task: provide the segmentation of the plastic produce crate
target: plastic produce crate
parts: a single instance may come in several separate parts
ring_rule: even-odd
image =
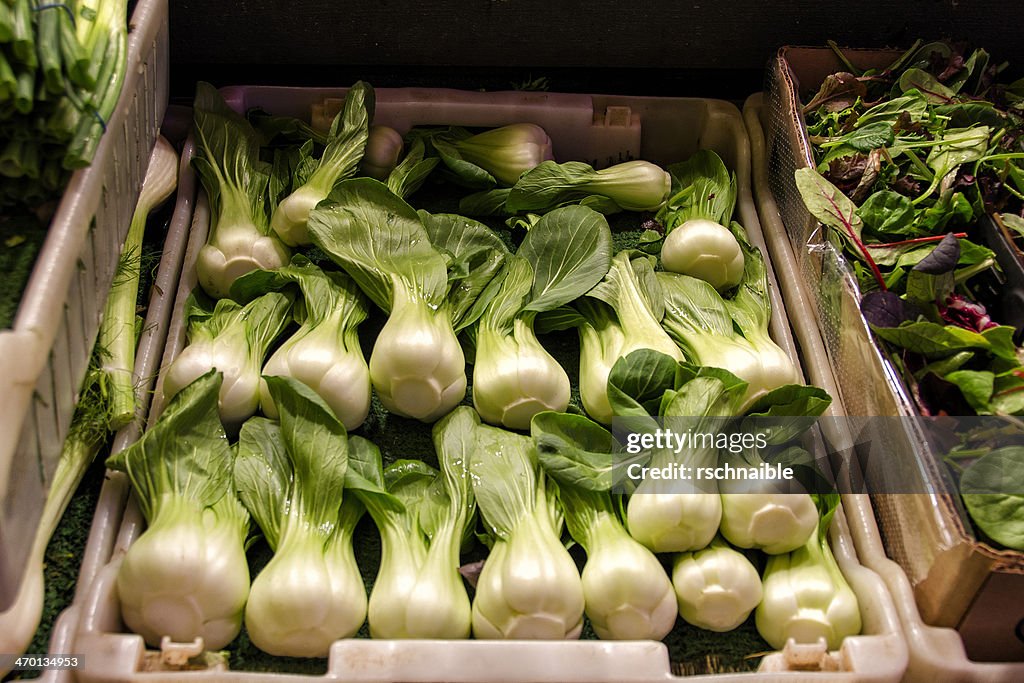
[[[76,681],[257,681],[301,683],[312,680],[349,681],[515,681],[520,682],[679,681],[670,664],[667,648],[659,642],[567,641],[403,641],[348,639],[333,644],[323,677],[227,671],[222,659],[206,670],[187,670],[186,660],[202,652],[196,644],[165,643],[161,650],[147,650],[141,637],[127,632],[121,621],[115,579],[126,550],[142,531],[144,522],[122,474],[112,474],[101,493],[73,605],[60,616],[50,650],[81,653],[84,665],[73,674]],[[554,142],[557,159],[615,160],[639,156],[662,164],[685,158],[701,147],[715,150],[738,176],[740,217],[753,243],[765,249],[751,190],[749,145],[742,119],[734,105],[712,100],[524,93],[484,93],[410,89],[378,89],[375,121],[405,131],[413,124],[446,123],[487,127],[528,120],[544,126]],[[907,651],[894,606],[880,577],[858,560],[847,518],[840,507],[830,537],[838,563],[860,601],[864,634],[846,639],[839,651],[828,652],[823,645],[798,645],[764,656],[756,673],[715,675],[715,680],[790,681],[805,679],[836,681],[898,681],[907,664]],[[208,232],[209,210],[200,192],[161,365],[165,367],[184,347],[182,303],[196,285],[194,262]],[[222,92],[239,112],[257,105],[273,113],[306,116],[311,105],[337,90],[265,88],[229,88]],[[772,335],[795,359],[797,352],[773,274],[769,265],[773,307]],[[149,417],[151,424],[160,411],[160,379]],[[45,680],[72,681],[71,671],[53,672]],[[183,186],[190,175],[187,148],[182,160]],[[115,447],[123,447],[134,434],[119,440]]]
[[[75,172],[55,213],[21,301],[12,328],[0,332],[0,611],[8,607],[17,592],[49,487],[99,327],[101,316],[167,100],[168,66],[167,0],[139,0],[129,23],[127,71],[120,97],[90,167]]]
[[[1024,659],[1019,622],[1024,614],[1024,553],[992,548],[976,538],[946,467],[907,419],[904,434],[891,433],[893,453],[914,456],[905,465],[910,478],[905,488],[919,493],[898,495],[887,493],[873,496],[874,508],[886,549],[904,572],[884,571],[910,637],[912,663],[924,665],[933,653],[942,653],[950,680],[968,678],[1020,680],[1024,675],[1024,666],[975,665],[968,660],[1015,661]],[[793,181],[794,170],[813,164],[801,113],[798,90],[815,88],[827,75],[842,67],[828,48],[782,48],[770,67],[762,117],[767,138],[765,153],[771,195],[762,199],[762,214],[780,217],[798,265],[796,276],[808,292],[804,304],[815,317],[846,413],[855,416],[889,416],[907,418],[918,415],[905,387],[888,358],[877,347],[859,309],[860,296],[850,265],[841,253],[824,242],[817,223],[804,206]],[[891,51],[848,50],[843,52],[862,68],[888,65],[899,53]],[[931,630],[924,625],[958,628],[959,635]],[[906,600],[912,594],[917,607]]]

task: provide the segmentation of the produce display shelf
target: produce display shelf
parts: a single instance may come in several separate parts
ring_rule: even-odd
[[[224,670],[181,670],[181,662],[194,653],[188,644],[168,644],[160,651],[147,650],[141,637],[125,632],[120,616],[114,580],[125,551],[141,532],[144,522],[123,476],[112,472],[103,489],[88,542],[74,602],[59,618],[50,651],[82,653],[84,666],[76,671],[50,671],[43,678],[48,681],[269,681],[280,683],[315,680],[360,681],[675,681],[665,644],[647,641],[629,642],[593,641],[546,642],[341,640],[333,644],[323,677]],[[628,155],[664,164],[684,158],[701,148],[714,149],[738,175],[738,213],[753,243],[766,250],[751,189],[750,150],[742,118],[734,105],[713,100],[532,93],[483,93],[411,89],[377,90],[376,122],[407,129],[412,124],[439,123],[494,126],[519,121],[537,122],[550,133],[558,157],[593,160]],[[758,672],[707,676],[717,681],[774,681],[815,680],[838,681],[897,681],[907,666],[907,650],[897,614],[881,577],[859,560],[848,520],[863,521],[839,508],[830,533],[834,553],[861,606],[864,634],[847,638],[837,652],[827,652],[823,645],[793,645],[763,657]],[[164,368],[184,346],[182,304],[197,282],[193,265],[208,231],[209,209],[201,192],[195,207],[165,346],[154,338],[150,358],[162,347]],[[225,97],[239,112],[256,105],[275,114],[305,115],[311,104],[341,90],[257,88],[225,88]],[[773,309],[772,336],[795,360],[798,354],[773,273],[769,265]],[[192,151],[189,146],[181,158],[182,186],[195,182],[188,161]],[[148,414],[151,423],[160,412],[160,379]],[[137,431],[119,433],[115,449],[123,448],[139,435]],[[621,127],[607,130],[610,110]]]
[[[79,387],[84,376],[130,220],[168,98],[168,37],[166,0],[138,0],[129,23],[127,70],[120,97],[90,166],[74,173],[56,210],[10,329],[0,331],[0,611],[6,609],[17,594],[54,469],[70,424]]]
[[[901,615],[910,648],[910,677],[949,680],[1020,680],[1024,675],[1024,649],[1017,624],[1024,609],[1024,553],[993,548],[976,537],[947,471],[922,435],[913,430],[914,419],[897,419],[889,424],[906,424],[906,431],[890,430],[888,448],[913,462],[900,463],[910,478],[904,494],[882,493],[871,498],[887,557],[863,551],[886,581]],[[803,205],[792,178],[795,170],[813,163],[800,109],[798,88],[813,89],[827,75],[842,67],[828,48],[783,48],[771,65],[763,100],[755,96],[748,103],[748,123],[752,127],[760,116],[764,132],[761,148],[765,168],[759,203],[767,233],[784,236],[793,255],[793,275],[784,282],[802,287],[804,293],[787,300],[791,311],[797,299],[816,328],[824,369],[832,373],[844,413],[863,423],[876,416],[911,418],[918,414],[892,363],[875,343],[859,309],[860,294],[848,260],[824,240],[818,224]],[[899,52],[851,49],[846,55],[862,68],[886,66]]]

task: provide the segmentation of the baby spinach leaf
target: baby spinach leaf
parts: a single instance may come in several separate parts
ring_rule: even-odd
[[[857,214],[862,220],[866,228],[877,234],[900,234],[913,220],[915,211],[910,199],[896,192],[889,190],[882,190],[871,195],[857,210]]]
[[[974,522],[987,536],[1009,548],[1024,550],[1024,447],[1014,446],[994,450],[973,463],[961,476],[960,487],[964,502]]]
[[[994,388],[995,374],[987,371],[957,370],[944,375],[943,379],[956,385],[960,390],[968,404],[980,415],[991,414],[991,408],[989,404]]]

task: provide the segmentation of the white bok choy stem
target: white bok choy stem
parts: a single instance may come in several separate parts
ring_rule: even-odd
[[[295,255],[289,265],[272,271],[255,271],[238,279],[232,288],[232,296],[243,302],[270,291],[295,288],[301,292],[294,309],[299,328],[277,348],[263,366],[262,374],[268,376],[291,376],[312,388],[328,405],[347,430],[357,429],[364,421],[369,411],[371,392],[369,370],[359,342],[358,327],[367,317],[368,311],[366,299],[350,277],[343,272],[322,270],[303,256]],[[265,416],[276,420],[278,413],[265,381],[261,381],[259,391],[260,409]]]
[[[762,601],[755,611],[755,620],[758,632],[773,648],[781,649],[791,637],[798,643],[814,643],[823,638],[830,650],[838,649],[846,637],[860,633],[862,624],[858,600],[840,570],[828,542],[828,530],[839,500],[838,494],[818,495],[819,522],[816,530],[802,547],[790,553],[770,556],[762,578],[764,594]]]
[[[202,296],[194,293],[185,303],[188,344],[165,371],[163,382],[164,398],[171,398],[185,386],[212,369],[220,370],[225,378],[220,389],[219,409],[222,421],[228,430],[235,433],[244,421],[255,413],[259,404],[260,370],[269,347],[289,323],[293,297],[292,293],[269,292],[242,306],[230,299],[219,299],[211,310]]]
[[[679,614],[687,622],[700,628],[720,632],[730,631],[742,624],[762,600],[762,587],[760,577],[748,558],[728,545],[720,537],[716,537],[709,546],[701,550],[678,554],[673,561],[673,587],[678,600]]]
[[[338,181],[355,175],[363,158],[369,137],[370,123],[373,117],[375,105],[374,91],[369,84],[359,81],[350,88],[346,94],[343,108],[333,120],[327,137],[325,150],[315,167],[302,184],[282,200],[274,210],[269,224],[276,235],[286,244],[292,247],[309,244],[310,240],[307,228],[308,217],[311,210],[328,196]]]
[[[465,357],[455,333],[480,316],[477,299],[501,266],[505,254],[499,238],[483,225],[457,216],[422,216],[384,185],[366,177],[339,182],[332,194],[334,202],[322,205],[309,214],[309,230],[314,242],[349,274],[370,299],[390,315],[374,345],[369,364],[371,382],[387,410],[430,423],[452,410],[466,395]]]
[[[398,511],[375,494],[356,489],[380,531],[382,545],[380,566],[369,601],[369,625],[371,636],[377,638],[416,638],[461,639],[470,637],[472,608],[458,567],[462,538],[474,519],[475,504],[468,476],[468,460],[475,447],[475,431],[480,419],[471,408],[462,406],[434,425],[434,441],[441,469],[440,473],[419,460],[398,460],[381,473],[380,453],[373,447],[366,458],[350,458],[350,465],[359,468],[367,479],[382,482],[388,491],[405,506]]]
[[[291,377],[266,377],[267,384],[280,414],[280,426],[266,418],[253,417],[242,426],[234,475],[241,500],[256,519],[275,555],[255,578],[245,613],[245,626],[254,645],[271,655],[299,657],[326,657],[332,641],[354,635],[366,618],[367,598],[352,546],[354,528],[365,509],[354,496],[344,495],[351,446],[344,427],[327,406],[309,387]]]
[[[651,551],[636,541],[627,533],[613,508],[610,493],[559,483],[559,495],[569,533],[587,551],[587,561],[582,572],[586,614],[599,638],[625,640],[662,640],[672,629],[676,620],[677,606],[671,583],[660,562]]]
[[[202,637],[204,647],[213,651],[225,647],[239,633],[250,584],[244,544],[249,528],[249,514],[237,499],[232,474],[234,454],[219,419],[217,407],[222,375],[211,370],[177,393],[157,421],[137,442],[107,460],[107,467],[126,472],[148,527],[128,549],[117,575],[117,591],[124,623],[153,647],[159,647],[164,635],[176,642],[189,642]]]
[[[373,125],[369,128],[367,144],[360,165],[361,174],[385,182],[397,166],[403,150],[404,142],[400,133],[391,127],[380,125]]]
[[[802,546],[817,529],[818,511],[813,498],[797,480],[776,480],[752,478],[726,479],[720,482],[723,512],[720,533],[730,543],[741,548],[758,549],[772,555],[790,552]],[[810,454],[800,448],[792,447],[773,459],[778,463],[813,464]],[[731,458],[733,467],[755,469],[762,460],[755,449],[743,458]]]
[[[210,229],[206,245],[200,250],[196,266],[199,283],[210,296],[217,298],[228,297],[232,282],[242,275],[255,269],[273,269],[289,263],[290,251],[270,229],[266,206],[266,193],[270,176],[270,166],[259,159],[260,145],[258,134],[245,118],[230,109],[216,89],[208,83],[200,82],[197,86],[193,110],[197,155],[192,161],[209,198],[212,210]]]
[[[568,377],[561,365],[541,346],[532,327],[537,314],[564,306],[592,289],[607,273],[611,258],[611,234],[606,219],[600,214],[583,206],[567,206],[548,213],[527,233],[516,255],[508,259],[495,295],[488,304],[477,325],[473,391],[474,406],[486,422],[520,430],[528,429],[533,415],[544,410],[564,411],[568,406],[570,390]]]
[[[481,424],[477,431],[477,446],[470,461],[473,487],[482,516],[495,540],[478,580],[472,608],[473,636],[482,639],[574,639],[579,637],[583,627],[584,597],[582,582],[574,561],[560,541],[562,519],[555,495],[556,485],[546,481],[538,466],[532,440],[528,437]]]
[[[177,186],[178,156],[171,144],[159,135],[152,152],[140,193],[122,249],[117,271],[107,299],[97,342],[107,352],[102,365],[107,377],[110,429],[115,431],[126,425],[135,417],[136,399],[133,373],[137,340],[136,331],[136,308],[142,264],[142,246],[149,214],[172,194]]]

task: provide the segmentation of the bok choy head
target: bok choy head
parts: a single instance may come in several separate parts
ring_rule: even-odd
[[[295,255],[290,265],[271,271],[258,271],[242,277],[233,285],[232,294],[237,299],[246,300],[267,292],[297,287],[301,294],[295,305],[295,316],[301,326],[269,358],[263,368],[263,375],[292,377],[312,388],[328,405],[347,430],[354,430],[360,426],[368,414],[371,390],[368,368],[359,342],[358,327],[368,314],[366,299],[351,278],[342,272],[324,271],[301,255]],[[265,416],[277,419],[278,414],[265,381],[260,382],[260,407]]]
[[[829,545],[828,531],[839,500],[837,493],[818,496],[819,526],[804,545],[790,553],[769,556],[763,576],[763,599],[755,612],[755,620],[758,632],[773,648],[782,648],[791,637],[798,643],[815,643],[821,638],[825,639],[829,649],[838,649],[845,637],[859,634],[862,624],[858,600],[842,573]]]
[[[245,617],[246,629],[254,645],[273,656],[325,657],[333,641],[354,635],[366,618],[367,598],[352,548],[352,534],[364,509],[355,497],[344,495],[351,446],[344,427],[334,416],[328,406],[305,384],[287,377],[266,377],[268,388],[280,415],[280,424],[256,416],[242,426],[234,475],[241,499],[258,523],[275,554],[253,582]]]
[[[219,408],[222,421],[229,430],[236,432],[243,421],[255,413],[259,404],[260,369],[270,346],[289,322],[292,299],[291,293],[270,292],[242,306],[230,299],[221,299],[210,309],[204,297],[192,295],[186,303],[188,345],[166,370],[163,379],[164,398],[172,397],[197,378],[213,369],[220,370],[225,378],[220,388]]]
[[[117,573],[118,595],[125,624],[156,648],[164,635],[176,642],[189,642],[201,636],[205,648],[215,650],[226,646],[239,632],[249,590],[249,575],[244,546],[250,517],[235,495],[232,468],[234,454],[217,414],[218,397],[221,386],[221,373],[209,371],[181,390],[167,406],[157,422],[136,443],[108,459],[107,466],[127,473],[148,527],[129,548]]]
[[[583,569],[583,589],[587,615],[598,638],[622,640],[659,640],[665,637],[676,623],[676,598],[665,569],[652,552],[633,539],[625,529],[606,487],[610,482],[601,468],[611,468],[613,438],[604,428],[579,415],[549,412],[536,415],[529,427],[543,467],[558,484],[558,494],[570,536],[587,551],[587,563]]]
[[[668,271],[689,275],[706,281],[718,290],[724,291],[738,284],[743,275],[744,257],[739,242],[727,225],[731,219],[737,195],[736,174],[731,174],[717,154],[709,150],[701,150],[688,160],[668,167],[672,180],[672,195],[656,217],[667,233],[660,253],[664,267]]]
[[[210,230],[206,245],[200,250],[196,266],[199,283],[206,292],[216,298],[226,297],[235,279],[251,270],[276,268],[286,264],[290,256],[289,250],[270,229],[266,209],[266,195],[270,168],[259,160],[259,135],[244,118],[229,108],[214,87],[201,81],[197,86],[194,104],[194,124],[197,154],[193,162],[211,203],[212,211]]]
[[[556,485],[546,481],[538,466],[532,440],[528,437],[484,425],[477,428],[477,445],[470,461],[473,487],[483,519],[495,540],[478,581],[472,608],[473,636],[483,639],[573,639],[579,637],[583,626],[584,597],[582,582],[574,561],[560,541],[561,515],[555,495]]]
[[[441,471],[437,471],[419,460],[398,460],[381,472],[380,454],[374,447],[365,453],[366,457],[350,457],[350,463],[367,479],[380,482],[403,506],[399,510],[375,493],[356,489],[374,520],[381,535],[381,563],[369,601],[369,627],[372,638],[469,638],[471,626],[470,602],[459,571],[459,557],[463,536],[474,520],[475,503],[468,475],[469,458],[474,449],[479,417],[470,407],[460,407],[434,425],[434,440]]]
[[[613,213],[619,210],[638,211],[656,211],[665,202],[671,187],[671,179],[668,173],[658,166],[647,161],[633,160],[598,170],[583,162],[571,161],[560,164],[553,161],[545,161],[520,177],[508,194],[505,205],[508,212],[545,212],[564,204],[583,202],[601,207],[602,213]]]
[[[474,406],[486,422],[514,429],[527,430],[534,414],[546,410],[564,411],[568,405],[570,390],[569,379],[561,365],[541,346],[535,334],[533,324],[538,313],[553,310],[578,298],[595,286],[607,273],[611,257],[611,234],[606,220],[601,214],[581,206],[568,206],[545,214],[526,235],[516,255],[509,259],[497,282],[497,292],[487,305],[477,325],[473,391]]]
[[[579,326],[581,344],[580,363],[580,393],[585,410],[593,419],[607,424],[611,422],[612,412],[607,391],[609,373],[617,360],[639,349],[651,349],[681,361],[684,355],[661,326],[660,321],[664,313],[663,295],[653,268],[653,258],[638,251],[624,250],[614,256],[610,269],[602,281],[576,304],[582,317]]]
[[[369,363],[371,381],[385,407],[392,412],[428,422],[438,419],[462,400],[466,390],[465,357],[454,332],[473,322],[481,314],[476,300],[500,268],[506,252],[499,238],[485,226],[457,216],[422,216],[379,181],[359,178],[341,182],[332,194],[331,200],[310,213],[309,230],[315,243],[348,273],[373,302],[390,315],[377,339]]]
[[[467,187],[486,190],[498,185],[513,186],[522,175],[546,160],[552,159],[552,142],[541,126],[530,123],[516,123],[474,134],[461,127],[452,127],[445,129],[414,131],[415,139],[427,140],[446,168],[448,177],[458,183]]]
[[[673,586],[678,600],[679,612],[683,619],[697,627],[713,631],[722,632],[733,630],[742,624],[761,601],[763,595],[761,581],[756,569],[746,556],[732,548],[717,536],[708,547],[694,552],[681,553],[673,560]]]
[[[770,338],[768,330],[771,314],[765,264],[760,252],[742,241],[741,245],[746,255],[741,279],[734,295],[725,299],[709,283],[697,278],[669,273],[658,273],[658,280],[665,297],[665,314],[661,325],[684,351],[688,359],[695,364],[725,369],[747,382],[747,405],[775,389],[800,382],[799,372],[787,353]]]
[[[325,150],[317,163],[302,185],[296,188],[278,204],[273,213],[270,224],[276,234],[286,244],[293,246],[310,244],[307,226],[309,212],[327,197],[338,181],[354,176],[358,170],[366,149],[375,106],[374,92],[370,84],[359,81],[348,90],[343,107],[333,121],[327,137]]]
[[[698,550],[707,546],[715,536],[719,527],[722,509],[715,481],[702,481],[645,477],[629,499],[626,518],[630,534],[641,543],[655,552],[680,552]],[[739,413],[747,386],[743,381],[728,372],[715,368],[697,367],[680,364],[676,372],[676,388],[665,392],[661,401],[660,414],[675,431],[690,431],[694,433],[716,433],[722,430],[724,420]],[[650,468],[662,468],[675,464],[694,468],[716,466],[719,452],[713,443],[691,443],[678,451],[673,448],[654,449],[650,461]],[[626,360],[641,358],[635,355]]]

